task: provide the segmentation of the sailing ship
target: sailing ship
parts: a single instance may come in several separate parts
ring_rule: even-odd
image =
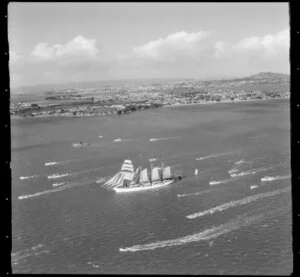
[[[166,186],[172,183],[177,179],[181,179],[181,176],[175,177],[172,172],[171,166],[164,167],[163,163],[160,167],[155,167],[153,168],[151,163],[151,171],[149,175],[147,168],[138,167],[135,171],[131,160],[125,160],[122,166],[120,171],[118,172],[110,179],[103,185],[110,188],[111,188],[118,193],[125,192],[131,192],[147,190],[153,189],[161,187]]]

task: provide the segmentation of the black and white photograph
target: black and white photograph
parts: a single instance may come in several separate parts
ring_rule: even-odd
[[[292,223],[290,87],[290,4],[283,2],[86,2],[9,2],[7,16],[9,55],[11,158],[11,225],[12,232],[11,267],[14,274],[117,274],[252,275],[290,275],[293,271]]]

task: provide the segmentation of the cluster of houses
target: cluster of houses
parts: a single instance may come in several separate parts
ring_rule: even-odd
[[[88,116],[111,115],[118,115],[145,109],[176,104],[197,104],[240,101],[259,99],[289,98],[289,91],[276,91],[246,90],[230,87],[217,88],[209,87],[203,88],[202,82],[190,81],[184,82],[173,82],[141,86],[129,86],[107,87],[99,89],[92,88],[88,89],[71,89],[63,91],[52,91],[45,95],[44,101],[32,103],[18,102],[12,102],[10,107],[11,115],[20,117],[33,116]]]

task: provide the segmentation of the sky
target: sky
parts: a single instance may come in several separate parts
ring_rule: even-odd
[[[288,3],[91,3],[68,3],[9,3],[8,14],[9,63],[11,87],[30,85],[129,79],[162,78],[195,78],[199,79],[247,76],[265,71],[289,73],[289,11]]]

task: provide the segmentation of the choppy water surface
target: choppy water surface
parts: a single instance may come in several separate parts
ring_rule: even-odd
[[[38,121],[31,119],[12,121],[12,169],[13,239],[12,264],[14,273],[92,273],[233,274],[288,274],[292,273],[291,195],[289,103],[283,100],[259,102],[173,107],[133,113],[127,116],[106,118],[62,119]],[[134,165],[149,166],[149,159],[155,164],[160,160],[172,165],[176,172],[185,176],[183,180],[167,187],[152,191],[123,194],[117,194],[103,187],[103,182],[117,171],[126,157],[132,159]],[[81,141],[90,143],[88,147],[73,148],[72,144]],[[197,177],[193,175],[196,168],[200,171]]]

